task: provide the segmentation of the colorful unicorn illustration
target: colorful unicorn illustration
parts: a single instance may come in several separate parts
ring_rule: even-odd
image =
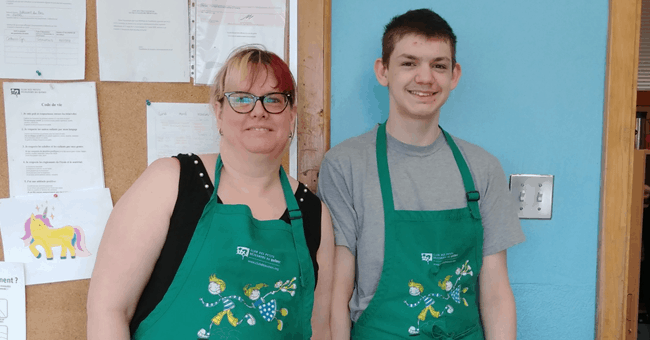
[[[47,217],[47,207],[41,216],[32,214],[25,222],[25,236],[21,238],[36,258],[40,258],[42,254],[39,251],[35,246],[41,246],[45,251],[47,260],[53,260],[52,247],[61,247],[61,259],[65,259],[68,252],[73,260],[76,256],[85,257],[91,255],[85,244],[85,238],[83,229],[79,227],[67,226],[60,228],[54,228]]]

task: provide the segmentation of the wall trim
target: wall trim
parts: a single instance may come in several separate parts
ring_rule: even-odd
[[[323,156],[330,146],[330,83],[331,19],[331,0],[299,0],[298,5],[298,88],[297,92],[299,117],[298,122],[298,180],[302,182],[314,192],[317,188],[318,173]]]
[[[641,9],[642,0],[609,0],[609,18],[603,130],[603,144],[601,178],[600,224],[598,251],[598,268],[596,322],[596,340],[625,339],[628,333],[625,326],[627,315],[628,261],[629,257],[632,197],[636,95]]]

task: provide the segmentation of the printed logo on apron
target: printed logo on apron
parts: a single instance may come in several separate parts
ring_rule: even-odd
[[[248,248],[249,247],[238,246],[236,252],[237,255],[241,255],[242,259],[247,261],[247,263],[274,270],[279,271],[282,261],[278,260],[275,255],[270,253]]]

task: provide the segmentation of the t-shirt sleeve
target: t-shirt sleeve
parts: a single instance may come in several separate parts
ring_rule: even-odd
[[[355,210],[353,197],[351,187],[351,170],[345,168],[340,160],[332,160],[326,155],[321,164],[318,186],[317,195],[326,205],[330,211],[335,237],[335,244],[338,246],[346,246],[356,257],[357,235],[357,214]]]
[[[484,231],[483,256],[492,255],[509,248],[524,241],[525,237],[522,231],[517,212],[517,206],[513,197],[509,192],[505,174],[498,160],[494,156],[489,166],[489,170],[487,174],[487,184],[484,195],[480,200],[480,209]]]

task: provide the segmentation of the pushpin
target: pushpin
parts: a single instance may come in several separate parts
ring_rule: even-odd
[[[58,197],[58,194],[55,193],[53,196],[56,198]]]
[[[152,103],[148,100],[146,100],[147,107],[148,106],[152,105],[150,104]]]
[[[36,70],[37,75],[40,76],[42,75],[40,71]]]

